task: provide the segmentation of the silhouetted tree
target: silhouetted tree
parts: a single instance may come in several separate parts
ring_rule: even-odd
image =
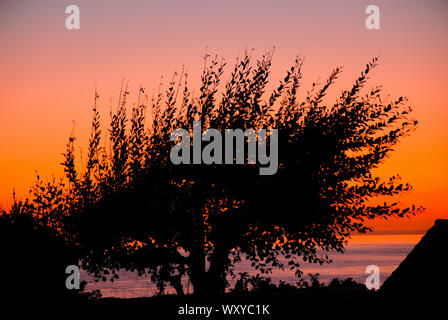
[[[249,260],[253,268],[263,274],[271,272],[272,268],[291,268],[300,277],[300,260],[317,263],[331,262],[327,255],[319,253],[318,249],[342,251],[351,233],[370,231],[364,222],[379,217],[402,217],[418,213],[422,208],[400,208],[392,201],[379,204],[370,200],[396,195],[411,188],[409,184],[402,184],[398,175],[384,180],[371,173],[390,153],[399,140],[415,128],[417,122],[407,117],[412,108],[406,107],[406,99],[401,97],[393,101],[381,96],[381,87],[376,87],[361,94],[368,75],[378,62],[376,58],[367,64],[351,88],[342,92],[339,98],[331,105],[324,104],[324,97],[343,69],[336,67],[322,86],[314,84],[302,103],[298,99],[298,91],[302,76],[303,59],[298,56],[278,86],[271,93],[267,93],[272,55],[271,51],[253,64],[248,53],[237,61],[224,87],[220,90],[225,64],[224,60],[206,56],[198,94],[194,97],[188,86],[186,73],[175,74],[166,91],[161,91],[150,101],[141,87],[138,102],[133,108],[129,123],[126,111],[127,86],[122,90],[116,112],[112,114],[109,132],[109,146],[100,146],[101,134],[96,92],[91,135],[86,166],[82,172],[74,166],[74,135],[70,137],[63,164],[69,184],[38,181],[34,189],[34,204],[41,215],[62,228],[69,239],[83,250],[83,266],[99,278],[117,278],[116,271],[121,268],[149,273],[162,292],[167,283],[183,294],[181,278],[188,275],[196,294],[213,294],[223,292],[228,284],[225,276],[234,276],[233,267],[244,258]],[[222,132],[228,128],[279,129],[279,169],[274,176],[259,176],[258,165],[173,165],[168,155],[175,142],[170,141],[170,133],[179,127],[191,131],[194,120],[201,120],[203,131],[214,127]],[[56,198],[46,197],[50,188],[55,188]],[[144,128],[148,110],[151,122],[148,129]]]

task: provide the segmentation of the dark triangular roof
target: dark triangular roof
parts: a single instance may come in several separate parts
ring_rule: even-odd
[[[379,291],[387,295],[392,294],[414,295],[431,294],[440,289],[446,290],[448,283],[448,277],[446,273],[448,272],[447,258],[448,248],[448,220],[439,219],[435,221],[434,226],[429,229],[420,241],[391,275],[383,284]]]

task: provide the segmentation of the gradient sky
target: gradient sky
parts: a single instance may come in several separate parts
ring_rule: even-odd
[[[244,1],[119,1],[112,0],[78,1],[48,1],[0,0],[0,203],[6,207],[11,203],[13,187],[19,198],[24,198],[37,170],[41,176],[62,176],[60,163],[74,120],[76,136],[84,150],[88,139],[94,90],[97,85],[100,96],[100,110],[104,120],[108,121],[109,103],[116,105],[122,77],[129,80],[130,101],[134,101],[140,84],[150,93],[156,89],[161,75],[168,78],[185,64],[189,71],[192,87],[198,83],[205,51],[224,56],[230,64],[246,49],[255,49],[256,56],[275,46],[272,79],[276,84],[298,53],[305,57],[303,92],[307,90],[311,82],[325,79],[334,67],[344,65],[344,72],[329,95],[336,96],[351,83],[371,58],[380,54],[380,64],[371,77],[367,87],[382,84],[385,93],[394,97],[407,96],[420,123],[418,130],[404,140],[379,171],[391,175],[398,173],[416,189],[402,198],[402,202],[420,204],[428,209],[423,215],[410,219],[373,222],[377,232],[414,232],[428,229],[436,218],[448,218],[448,1],[434,1],[357,1],[353,0],[301,1],[248,0]],[[80,6],[81,29],[68,31],[65,27],[65,7],[72,4]],[[381,30],[368,30],[365,26],[365,9],[370,3],[380,7]]]

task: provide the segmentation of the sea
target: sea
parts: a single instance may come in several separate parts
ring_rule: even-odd
[[[301,269],[303,273],[302,278],[309,281],[309,274],[319,273],[320,282],[327,283],[334,278],[344,279],[351,278],[364,284],[370,273],[366,273],[366,268],[371,265],[378,266],[380,273],[380,283],[384,282],[410,252],[423,236],[422,234],[375,235],[365,235],[353,236],[343,253],[328,253],[333,263],[320,265],[303,262]],[[138,276],[135,272],[119,271],[120,278],[114,282],[95,282],[93,277],[81,270],[81,280],[87,281],[86,291],[99,290],[103,297],[131,298],[152,296],[158,294],[158,290],[148,275]],[[274,269],[270,276],[273,282],[277,283],[281,280],[295,285],[298,280],[293,271],[289,271],[286,267],[285,270]],[[249,276],[257,274],[247,261],[243,261],[235,267],[235,273],[247,272]],[[185,293],[192,293],[192,288],[186,277],[183,283]],[[164,293],[169,294],[175,293],[172,288],[167,287]],[[235,280],[228,278],[230,285],[234,284]]]

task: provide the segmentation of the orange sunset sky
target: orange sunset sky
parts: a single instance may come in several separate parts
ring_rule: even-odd
[[[139,1],[96,0],[50,1],[0,0],[0,204],[6,208],[11,204],[14,187],[18,198],[23,199],[34,180],[36,170],[44,177],[62,175],[60,163],[74,120],[78,145],[85,149],[89,134],[92,104],[96,85],[100,96],[99,107],[104,124],[109,121],[109,104],[116,105],[122,78],[129,80],[130,102],[136,102],[136,94],[141,84],[150,95],[157,89],[160,76],[165,75],[165,85],[175,70],[180,70],[184,64],[188,69],[192,88],[198,85],[205,51],[225,57],[230,66],[245,49],[255,49],[255,57],[276,46],[271,80],[276,84],[298,53],[305,57],[303,94],[313,81],[324,81],[334,67],[344,66],[344,72],[330,92],[330,96],[337,96],[341,90],[348,87],[370,59],[380,55],[380,64],[373,73],[367,86],[382,85],[385,93],[392,97],[407,96],[415,111],[414,116],[420,123],[418,130],[402,141],[390,157],[378,171],[383,175],[400,174],[415,190],[401,198],[402,202],[426,206],[426,212],[416,218],[374,222],[375,231],[382,233],[405,233],[420,232],[429,228],[437,218],[448,218],[448,1],[418,1],[356,1],[352,0],[302,1],[249,0],[245,1]],[[65,7],[74,3],[80,7],[80,30],[65,29]],[[380,8],[380,30],[368,30],[365,26],[365,9],[371,3]]]

